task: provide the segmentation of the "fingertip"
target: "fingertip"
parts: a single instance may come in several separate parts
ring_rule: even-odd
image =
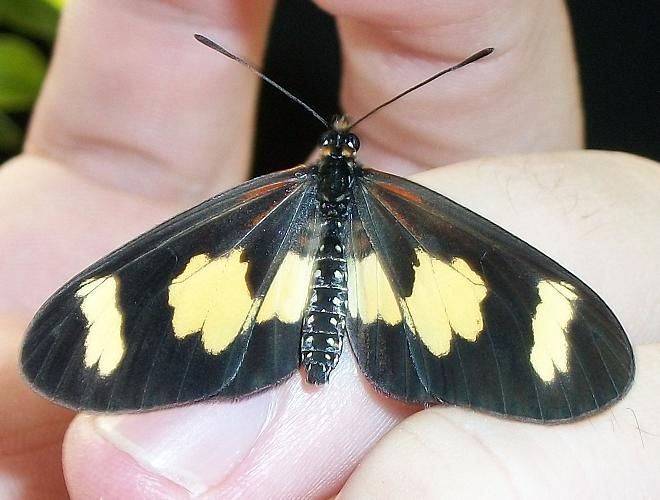
[[[65,479],[70,497],[74,499],[97,498],[138,498],[146,496],[150,498],[189,498],[189,494],[184,489],[161,476],[146,469],[139,463],[104,439],[97,429],[92,416],[79,416],[72,423],[65,438],[63,452],[63,464]]]
[[[108,465],[107,471],[111,477],[110,483],[121,485],[122,498],[136,498],[143,483],[147,482],[162,492],[198,496],[231,482],[232,473],[247,457],[255,446],[270,417],[274,399],[266,393],[235,404],[204,403],[140,414],[112,415],[83,415],[75,421],[67,435],[65,459],[68,480],[79,482],[85,498],[96,497],[105,490],[107,484],[99,484],[96,464],[88,462],[90,457]]]

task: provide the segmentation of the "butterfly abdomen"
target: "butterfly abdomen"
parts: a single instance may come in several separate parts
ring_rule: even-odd
[[[302,363],[306,370],[308,382],[314,384],[322,384],[328,382],[329,373],[336,366],[342,351],[344,335],[346,330],[347,292],[347,268],[343,245],[334,233],[343,226],[337,219],[326,221],[326,235],[322,239],[317,254],[311,295],[302,330],[301,353]]]
[[[337,159],[328,159],[320,165],[317,198],[323,223],[320,242],[315,260],[311,295],[303,323],[301,345],[301,362],[307,373],[307,382],[314,384],[323,384],[328,382],[330,373],[336,366],[342,351],[343,341],[346,331],[347,299],[347,266],[345,252],[345,231],[348,214],[348,203],[350,195],[351,173],[345,162]]]

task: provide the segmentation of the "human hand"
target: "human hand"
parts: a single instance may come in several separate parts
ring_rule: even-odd
[[[470,68],[423,89],[374,116],[359,129],[364,164],[405,175],[465,159],[512,153],[540,154],[477,160],[424,172],[416,179],[478,211],[548,253],[588,282],[614,308],[635,343],[639,369],[636,383],[625,401],[597,416],[577,423],[550,427],[507,421],[456,408],[436,407],[405,419],[418,410],[377,395],[359,374],[349,354],[344,355],[330,386],[311,391],[297,375],[281,386],[238,403],[207,403],[140,415],[76,416],[33,395],[20,377],[15,361],[25,326],[40,303],[70,276],[124,241],[195,202],[238,183],[247,176],[256,86],[253,75],[195,43],[191,33],[204,32],[252,60],[260,60],[270,3],[200,2],[193,9],[185,2],[108,2],[72,0],[65,14],[49,79],[37,108],[25,152],[0,170],[2,313],[5,336],[0,367],[5,401],[0,416],[5,496],[65,497],[61,471],[61,445],[67,427],[63,464],[72,498],[183,498],[204,492],[211,496],[326,497],[346,485],[343,494],[385,496],[482,493],[532,495],[588,491],[591,495],[658,491],[658,399],[660,360],[656,290],[659,285],[657,220],[659,176],[652,163],[626,155],[579,152],[552,155],[546,152],[580,148],[582,118],[568,25],[561,3],[447,2],[411,8],[410,2],[321,2],[338,16],[344,50],[343,104],[353,117],[485,45],[494,45],[498,52]]]

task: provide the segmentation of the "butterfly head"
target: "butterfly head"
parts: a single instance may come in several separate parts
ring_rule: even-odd
[[[321,136],[319,140],[319,146],[322,157],[331,157],[337,159],[343,158],[348,159],[354,158],[360,146],[360,142],[358,137],[350,131],[351,126],[347,117],[343,116],[339,116],[333,120],[332,127]]]

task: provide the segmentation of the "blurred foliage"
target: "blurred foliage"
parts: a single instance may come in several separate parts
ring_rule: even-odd
[[[61,9],[65,0],[0,0],[0,159],[3,160],[17,154],[20,150],[26,125],[46,72],[47,63],[51,50]]]
[[[24,111],[30,108],[38,93],[46,68],[46,62],[45,58],[36,45],[25,39],[16,35],[0,34],[0,109],[6,112]]]

